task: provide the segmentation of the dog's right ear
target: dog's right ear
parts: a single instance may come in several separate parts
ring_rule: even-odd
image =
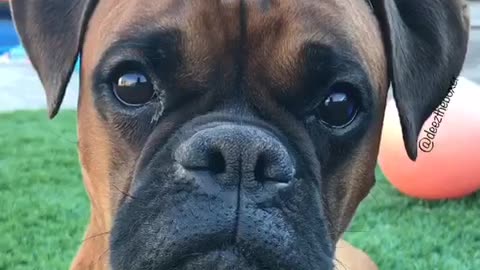
[[[66,87],[72,74],[77,57],[81,49],[83,39],[83,35],[86,30],[89,18],[93,11],[97,1],[98,0],[10,0],[10,5],[13,18],[19,36],[32,64],[39,76],[46,93],[49,117],[52,118],[57,114],[65,93]]]

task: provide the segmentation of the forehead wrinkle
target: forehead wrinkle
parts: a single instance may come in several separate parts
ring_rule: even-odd
[[[206,83],[212,70],[216,68],[223,73],[232,74],[234,63],[233,55],[235,49],[239,44],[240,1],[206,0],[202,1],[186,0],[181,1],[173,0],[165,0],[160,3],[153,1],[145,1],[123,0],[105,0],[100,2],[91,19],[91,25],[96,25],[87,31],[84,44],[85,52],[83,64],[86,70],[91,70],[101,61],[106,49],[114,43],[130,39],[134,42],[139,30],[146,32],[172,28],[178,30],[180,37],[178,50],[184,64],[178,74],[179,81],[188,85],[188,81],[204,84]],[[157,44],[151,44],[152,49]]]
[[[249,60],[250,70],[267,71],[264,75],[258,74],[250,74],[265,83],[273,83],[270,86],[280,91],[294,88],[301,73],[302,63],[301,53],[305,43],[315,41],[334,45],[334,39],[327,29],[336,30],[332,25],[335,20],[329,19],[334,16],[330,11],[335,5],[330,1],[304,1],[300,2],[284,1],[273,1],[268,12],[261,12],[259,0],[246,1],[249,9],[247,39],[249,50]]]
[[[184,38],[182,40],[182,51],[185,60],[184,71],[184,75],[190,78],[194,76],[196,81],[200,82],[205,85],[209,79],[209,75],[218,72],[224,78],[233,76],[233,68],[235,65],[235,60],[236,50],[240,43],[240,19],[241,1],[237,0],[226,1],[222,0],[205,0],[203,1],[192,1],[185,10],[182,16],[185,16],[185,23],[182,28]]]
[[[365,70],[372,81],[376,90],[374,94],[381,97],[388,84],[386,81],[386,68],[385,56],[381,33],[380,29],[368,1],[362,0],[346,0],[342,1],[324,1],[330,3],[320,10],[310,7],[310,18],[306,20],[306,24],[309,24],[310,33],[308,39],[311,41],[315,41],[334,46],[338,44],[349,44],[350,50]]]
[[[93,14],[89,24],[85,38],[84,49],[82,57],[84,60],[82,65],[91,67],[97,65],[105,51],[114,43],[131,35],[135,35],[138,29],[144,32],[147,28],[153,30],[172,28],[180,29],[183,17],[178,14],[185,8],[184,0],[165,0],[160,4],[156,1],[145,1],[123,0],[104,0],[99,2]]]
[[[380,81],[385,67],[382,61],[383,54],[381,38],[373,29],[378,28],[368,5],[364,0],[327,1],[267,1],[269,5],[268,13],[262,10],[263,0],[244,0],[248,12],[246,41],[251,49],[248,54],[241,57],[249,57],[248,62],[263,65],[279,83],[290,84],[288,80],[298,68],[298,53],[305,41],[315,41],[334,46],[340,42],[354,43],[353,49],[358,51],[363,65],[370,75]],[[208,69],[207,65],[212,64],[211,59],[228,58],[231,53],[231,46],[238,46],[240,28],[240,0],[206,0],[202,1],[186,0],[145,1],[121,0],[100,1],[101,17],[97,13],[95,36],[96,50],[102,50],[107,47],[99,44],[109,44],[120,38],[125,28],[134,34],[138,29],[176,27],[186,34],[183,51],[197,71],[203,66]]]
[[[162,41],[171,41],[176,40],[179,36],[179,32],[177,29],[166,26],[161,26],[154,28],[146,28],[139,25],[130,25],[129,27],[123,30],[119,31],[116,35],[115,41],[112,43],[111,47],[122,47],[143,49],[156,50],[162,50],[163,48],[159,46],[161,44],[152,43],[151,40]]]
[[[301,90],[302,76],[304,72],[302,57],[302,49],[306,43],[315,43],[333,47],[342,47],[340,52],[359,65],[359,69],[363,70],[373,88],[373,95],[375,100],[380,100],[386,91],[387,79],[385,57],[380,29],[373,13],[365,0],[353,0],[339,1],[335,0],[315,1],[274,1],[268,12],[263,12],[261,8],[261,0],[246,0],[248,11],[248,29],[247,33],[249,82],[255,89],[255,95],[266,95],[262,92],[270,92],[275,91],[277,95],[298,95]]]
[[[375,87],[378,91],[373,94],[378,94],[382,100],[388,87],[386,56],[380,29],[378,22],[375,17],[371,8],[367,1],[349,0],[343,0],[345,1],[340,1],[339,6],[344,12],[347,17],[352,18],[352,20],[346,21],[343,34],[346,37],[350,40],[351,44],[355,44],[355,49],[360,57],[359,59],[367,72],[368,76],[376,83]]]
[[[99,5],[96,9],[100,15],[94,17],[97,35],[104,44],[112,43],[125,36],[125,34],[134,36],[137,31],[145,32],[145,28],[149,28],[153,30],[165,28],[173,28],[181,25],[182,16],[180,16],[180,12],[184,9],[184,0],[164,0],[161,5],[155,1],[143,1],[123,0],[112,0],[110,1],[100,1]]]

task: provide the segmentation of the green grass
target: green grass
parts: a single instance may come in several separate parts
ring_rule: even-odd
[[[88,200],[83,188],[76,151],[76,118],[74,112],[63,112],[53,121],[48,121],[45,111],[39,112],[21,112],[9,114],[0,114],[0,233],[0,269],[67,269],[81,241],[89,213]]]
[[[81,179],[76,149],[76,117],[73,111],[64,111],[53,121],[47,120],[45,111],[0,114],[0,269],[66,269],[80,244],[89,213],[88,202]],[[426,202],[407,198],[394,190],[378,170],[377,184],[373,191],[361,206],[355,220],[345,238],[354,244],[368,252],[382,269],[423,270],[475,270],[480,269],[480,194],[459,201],[437,202]]]

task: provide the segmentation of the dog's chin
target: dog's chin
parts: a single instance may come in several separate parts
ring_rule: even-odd
[[[280,267],[284,262],[269,261],[268,265],[258,260],[251,261],[244,256],[235,248],[228,248],[230,249],[216,250],[204,253],[195,253],[184,256],[181,260],[175,262],[169,269],[178,270],[196,270],[200,269],[219,270],[264,270],[285,269],[285,267]],[[334,268],[328,264],[320,265],[314,269],[330,270]],[[286,269],[296,269],[297,265],[291,265]],[[287,253],[284,257],[288,257]]]
[[[250,270],[263,269],[271,269],[267,268],[253,264],[246,259],[241,253],[234,249],[230,249],[228,250],[217,250],[206,253],[191,254],[180,261],[175,263],[175,267],[171,269],[180,270],[190,270],[207,269],[218,270],[229,269],[233,270],[240,269]]]

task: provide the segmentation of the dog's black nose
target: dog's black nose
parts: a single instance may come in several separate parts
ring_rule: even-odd
[[[294,178],[295,168],[293,160],[286,147],[273,135],[269,132],[253,126],[248,126],[233,124],[219,124],[219,125],[202,129],[181,144],[175,152],[175,160],[188,171],[199,171],[208,172],[217,176],[219,180],[224,180],[225,184],[233,184],[241,180],[244,184],[270,181],[278,183],[288,183]]]

